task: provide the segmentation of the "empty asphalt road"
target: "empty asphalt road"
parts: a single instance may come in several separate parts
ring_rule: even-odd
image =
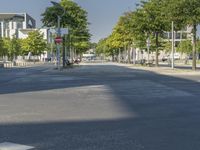
[[[162,75],[147,71],[132,69],[114,64],[95,64],[87,64],[60,72],[53,69],[51,65],[43,65],[26,68],[4,69],[0,69],[0,143],[9,142],[32,146],[37,150],[200,150],[200,75],[178,75],[174,76],[166,75]]]

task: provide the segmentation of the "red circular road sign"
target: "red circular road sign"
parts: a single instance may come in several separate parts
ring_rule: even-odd
[[[62,37],[56,37],[55,40],[55,42],[59,44],[60,43],[62,43],[63,39],[62,41]]]

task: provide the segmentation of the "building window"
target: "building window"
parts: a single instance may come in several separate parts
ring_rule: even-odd
[[[176,33],[176,39],[181,39],[181,34],[180,33]]]
[[[23,27],[22,22],[17,22],[17,29],[22,28]]]
[[[6,22],[5,25],[5,29],[9,29],[9,22]]]

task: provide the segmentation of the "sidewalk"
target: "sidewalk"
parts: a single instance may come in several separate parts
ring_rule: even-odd
[[[193,71],[191,66],[187,65],[176,65],[174,69],[173,70],[170,66],[161,64],[159,67],[152,67],[144,66],[129,64],[125,64],[113,63],[119,66],[123,66],[131,69],[136,69],[141,70],[154,72],[158,74],[169,75],[182,75],[180,74],[187,75],[200,75],[200,68],[199,68],[195,71]]]
[[[59,70],[55,68],[57,67],[52,65],[48,70],[45,71],[56,72],[73,72],[79,70],[79,71],[83,71],[85,67],[83,66],[87,66],[104,65],[112,65],[125,67],[131,69],[146,71],[153,72],[157,74],[168,75],[200,75],[200,66],[197,67],[199,68],[195,71],[192,70],[191,66],[187,65],[177,65],[176,64],[175,69],[173,69],[167,65],[162,64],[161,63],[159,67],[151,67],[138,65],[128,64],[116,63],[112,62],[100,63],[83,63],[85,62],[81,63],[72,67],[67,68]]]

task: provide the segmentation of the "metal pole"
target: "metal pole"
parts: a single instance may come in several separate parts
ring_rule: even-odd
[[[54,33],[50,32],[51,36],[51,62],[53,62],[53,34]]]
[[[118,60],[119,58],[118,62],[121,63],[121,49],[119,47],[119,51]]]
[[[66,35],[64,35],[64,39],[65,43],[64,45],[65,57],[65,64],[66,66],[66,62],[68,58],[67,55],[68,57],[67,52],[66,40],[67,42],[66,37]]]
[[[60,69],[60,45],[61,44],[57,43],[57,69],[61,70]],[[57,16],[58,20],[57,18],[58,23],[57,21],[58,27],[57,36],[60,37],[61,35],[60,24],[60,20],[61,20],[60,16]]]
[[[174,22],[172,20],[172,53],[171,64],[171,68],[174,69]]]
[[[66,43],[65,45],[65,35],[64,35],[63,48],[63,69],[65,66],[66,58],[65,55],[66,57],[65,47]]]

